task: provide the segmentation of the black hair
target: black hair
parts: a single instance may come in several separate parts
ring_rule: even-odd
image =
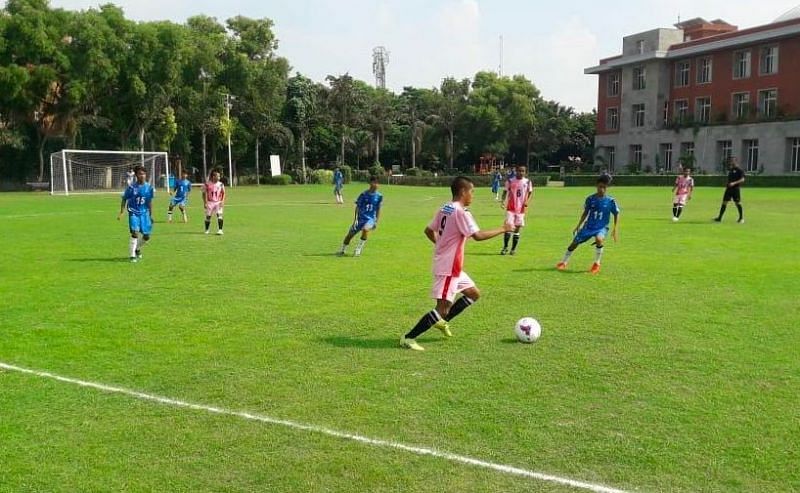
[[[138,174],[139,171],[146,171],[145,167],[141,165],[138,165],[133,168],[133,172],[137,174]]]
[[[379,180],[378,177],[373,175],[373,176],[370,177],[369,182],[370,183],[378,183]]]
[[[451,186],[451,191],[454,198],[459,196],[465,190],[469,189],[470,186],[474,185],[473,181],[466,177],[462,176],[458,176],[452,181]]]
[[[599,176],[597,180],[597,184],[602,184],[606,186],[609,186],[610,182],[610,178],[609,176],[604,174],[604,175]]]

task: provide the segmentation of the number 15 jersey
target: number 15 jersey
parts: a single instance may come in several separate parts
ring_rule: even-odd
[[[435,247],[433,266],[433,274],[437,276],[459,276],[462,272],[464,260],[464,247],[468,238],[472,236],[480,230],[471,213],[465,209],[459,202],[449,202],[440,209],[433,219],[428,228],[436,232],[438,237]]]

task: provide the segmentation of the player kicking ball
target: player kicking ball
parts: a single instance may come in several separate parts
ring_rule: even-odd
[[[470,276],[462,270],[464,261],[464,247],[468,237],[478,241],[484,241],[514,230],[513,226],[507,223],[501,228],[485,231],[480,230],[472,215],[466,208],[472,203],[474,194],[474,183],[466,177],[456,177],[451,185],[452,200],[442,207],[424,231],[428,239],[435,244],[433,273],[435,278],[431,297],[436,300],[436,307],[421,318],[414,328],[401,338],[400,346],[416,351],[424,351],[424,348],[417,343],[416,339],[432,327],[439,329],[447,338],[452,336],[448,323],[473,304],[480,298],[480,292]]]
[[[590,270],[591,275],[600,273],[605,239],[608,233],[608,227],[612,214],[614,218],[614,225],[611,233],[615,243],[618,239],[618,226],[620,210],[614,198],[607,195],[609,181],[606,176],[600,176],[597,181],[597,193],[589,196],[585,202],[584,210],[574,231],[574,238],[567,250],[561,262],[557,263],[557,269],[561,271],[565,270],[572,255],[579,245],[584,243],[594,238],[595,252],[594,262]]]
[[[218,228],[217,235],[223,235],[223,217],[224,205],[226,197],[225,188],[224,184],[220,180],[220,173],[217,171],[212,171],[209,181],[203,185],[203,197],[205,212],[205,235],[210,234],[211,217],[216,214]]]
[[[684,208],[692,197],[694,186],[694,181],[691,175],[691,168],[684,168],[682,175],[677,177],[673,190],[674,197],[673,204],[673,222],[678,222],[682,214]]]
[[[192,184],[188,179],[188,172],[184,171],[181,174],[181,178],[175,185],[174,190],[170,193],[172,196],[168,210],[168,222],[173,223],[173,210],[177,205],[182,215],[182,222],[187,224],[188,220],[186,209],[188,201],[188,196],[191,191]]]
[[[146,169],[142,166],[138,166],[133,169],[135,180],[126,189],[123,193],[119,213],[117,219],[120,220],[127,207],[130,236],[129,251],[130,261],[135,263],[142,258],[141,247],[149,241],[152,230],[152,201],[154,197],[154,189],[146,180]]]
[[[503,200],[506,211],[506,222],[514,226],[512,248],[511,246],[510,255],[515,255],[520,239],[522,229],[525,225],[525,218],[530,200],[533,194],[533,183],[526,177],[527,169],[525,166],[517,166],[515,175],[507,181],[506,188],[503,193]],[[513,232],[507,232],[504,236],[504,244],[500,254],[503,255],[509,254],[508,246]]]
[[[360,232],[361,234],[360,240],[354,252],[354,257],[360,257],[367,241],[369,234],[377,228],[380,215],[383,198],[382,194],[378,190],[379,185],[378,178],[374,176],[370,178],[370,184],[369,189],[363,192],[356,200],[354,223],[344,239],[341,247],[337,254],[339,256],[344,256],[349,245],[353,237]]]

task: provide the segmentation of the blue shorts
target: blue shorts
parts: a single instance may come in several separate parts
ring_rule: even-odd
[[[187,205],[188,201],[188,197],[179,197],[175,196],[171,198],[170,203],[171,206],[181,206],[185,207]]]
[[[129,228],[131,233],[135,233],[139,232],[145,235],[150,235],[152,231],[152,222],[149,214],[144,214],[140,215],[129,213]]]
[[[359,219],[351,228],[351,232],[354,233],[365,230],[370,231],[374,230],[376,228],[376,224],[374,219],[369,219],[365,220]]]
[[[334,189],[334,193],[336,194],[340,194],[343,188],[343,186],[339,185],[335,185]]]
[[[608,233],[608,229],[609,228],[605,227],[600,229],[591,229],[583,228],[575,235],[574,240],[575,243],[580,244],[584,243],[591,239],[598,238],[604,239]]]
[[[493,193],[497,193],[499,190],[499,184],[493,184],[492,187],[492,191]]]

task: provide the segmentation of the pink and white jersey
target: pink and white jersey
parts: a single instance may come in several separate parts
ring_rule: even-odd
[[[211,182],[207,182],[204,186],[205,187],[206,199],[209,202],[220,202],[224,200],[225,196],[225,188],[223,183],[220,181],[215,183]]]
[[[523,213],[525,204],[528,199],[529,194],[533,192],[533,183],[527,178],[515,178],[507,181],[506,187],[507,195],[507,211],[514,213]]]
[[[464,247],[467,239],[480,230],[472,215],[458,202],[449,202],[439,210],[428,227],[439,235],[435,247],[433,270],[433,274],[437,276],[459,276],[462,271],[464,260]]]
[[[681,175],[677,177],[675,184],[676,190],[676,195],[688,195],[694,186],[694,181],[692,177],[686,177]]]

